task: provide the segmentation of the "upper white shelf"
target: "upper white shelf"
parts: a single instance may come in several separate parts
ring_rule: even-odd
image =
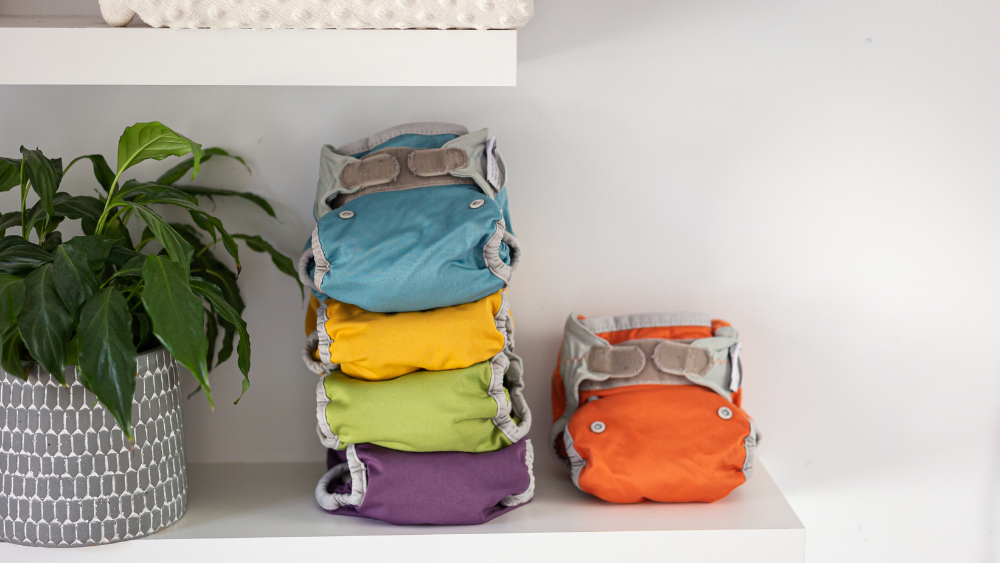
[[[313,488],[325,469],[322,464],[189,464],[189,503],[186,515],[176,524],[149,537],[112,545],[73,549],[32,548],[0,543],[0,561],[103,563],[113,560],[153,562],[206,561],[373,561],[511,563],[568,561],[609,563],[655,561],[769,563],[802,563],[804,556],[805,530],[762,464],[755,464],[755,476],[724,499],[713,503],[617,505],[598,500],[575,489],[567,474],[543,451],[535,457],[536,494],[533,501],[480,526],[394,526],[376,521],[327,514],[316,505]]]
[[[137,25],[121,28],[110,27],[98,16],[0,16],[0,84],[93,85],[299,85],[322,86],[512,86],[516,84],[517,32],[512,30],[241,30],[163,29]]]

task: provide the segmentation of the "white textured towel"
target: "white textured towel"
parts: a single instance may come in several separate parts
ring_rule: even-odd
[[[431,28],[446,29],[516,29],[526,24],[533,15],[533,0],[99,0],[104,20],[115,26],[127,25],[136,14],[149,26],[179,28],[300,28],[383,29]]]

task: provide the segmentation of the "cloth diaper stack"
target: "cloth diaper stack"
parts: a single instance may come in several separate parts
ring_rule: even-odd
[[[488,129],[470,133],[461,125],[417,123],[399,126],[342,147],[324,146],[315,210],[317,225],[298,264],[301,278],[312,290],[306,322],[307,337],[304,362],[321,377],[317,390],[318,434],[329,451],[328,470],[315,489],[320,506],[333,513],[368,517],[396,524],[480,524],[529,501],[533,495],[532,446],[525,438],[532,419],[523,394],[522,361],[514,352],[514,331],[506,287],[518,263],[521,250],[510,226],[503,162]]]

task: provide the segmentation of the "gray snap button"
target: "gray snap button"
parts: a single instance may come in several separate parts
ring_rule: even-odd
[[[349,219],[353,218],[356,214],[352,211],[346,210],[339,213],[339,217],[343,219]]]
[[[717,412],[719,417],[725,420],[729,420],[733,416],[733,412],[729,408],[725,407],[720,407]]]
[[[586,400],[586,403],[589,403],[594,401],[600,398],[600,397],[595,395],[590,397]]]
[[[600,421],[594,421],[590,426],[591,431],[595,433],[602,433],[606,429],[606,425]]]
[[[470,203],[470,208],[475,209],[482,207],[485,203],[486,202],[482,199],[476,199]]]

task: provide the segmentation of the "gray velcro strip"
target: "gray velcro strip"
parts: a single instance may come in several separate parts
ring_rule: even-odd
[[[586,357],[587,369],[595,374],[610,375],[622,377],[630,377],[639,374],[645,365],[645,355],[641,349],[631,346],[596,346],[591,348]]]
[[[340,176],[340,184],[346,189],[362,188],[389,183],[396,179],[400,172],[399,162],[393,155],[384,153],[377,153],[356,161],[348,163],[342,170]]]
[[[469,158],[465,152],[459,149],[451,148],[432,149],[414,150],[407,157],[408,168],[418,177],[442,176],[451,172],[468,166]]]
[[[686,344],[665,340],[657,345],[652,354],[652,358],[656,366],[662,371],[666,373],[681,375],[688,374],[700,376],[706,376],[712,364],[711,352],[707,349],[693,346]]]

